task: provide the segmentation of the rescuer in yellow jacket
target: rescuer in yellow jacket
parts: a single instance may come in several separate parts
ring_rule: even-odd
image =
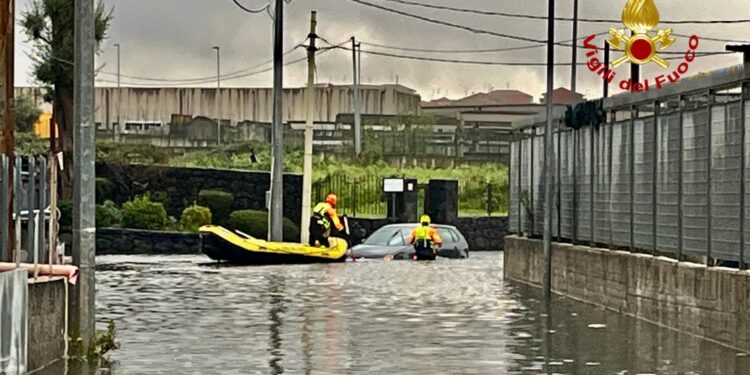
[[[423,215],[420,220],[421,224],[419,227],[413,229],[408,238],[408,243],[414,246],[416,251],[415,258],[417,260],[435,260],[437,253],[437,248],[442,244],[442,240],[437,230],[430,226],[431,220],[429,216]]]
[[[313,209],[313,214],[310,221],[309,232],[309,242],[310,246],[317,246],[318,244],[327,248],[331,246],[329,240],[331,225],[335,226],[336,230],[340,231],[344,230],[344,226],[339,219],[336,209],[336,205],[338,200],[336,194],[331,193],[326,196],[325,202],[318,203]]]

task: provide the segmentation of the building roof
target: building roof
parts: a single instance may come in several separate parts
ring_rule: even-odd
[[[553,103],[556,104],[563,104],[567,105],[579,103],[584,101],[584,95],[574,92],[564,87],[560,87],[552,91]],[[541,103],[546,103],[546,93],[542,93]]]
[[[531,104],[533,101],[533,96],[517,90],[496,90],[486,93],[477,93],[458,100],[452,100],[445,97],[427,102],[423,102],[422,105],[424,108],[437,107],[460,106],[475,106],[498,105],[512,105]]]

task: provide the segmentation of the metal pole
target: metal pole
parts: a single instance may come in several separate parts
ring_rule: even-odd
[[[712,132],[712,123],[713,119],[712,110],[712,106],[715,101],[714,91],[710,89],[707,92],[707,142],[707,168],[706,172],[707,176],[707,228],[706,236],[707,246],[707,266],[713,266],[712,251],[712,189],[712,170],[713,166],[712,149],[712,141],[713,137]]]
[[[45,245],[46,232],[45,223],[45,209],[47,205],[47,165],[45,157],[40,157],[38,162],[39,168],[39,182],[38,195],[39,193],[38,204],[39,210],[36,216],[38,220],[36,224],[37,228],[38,240],[36,250],[39,255],[39,260],[42,264],[46,262],[46,251],[47,249]]]
[[[678,166],[678,236],[678,242],[676,258],[680,262],[683,258],[683,248],[684,244],[683,235],[684,231],[683,224],[683,216],[684,212],[683,199],[684,192],[683,187],[683,182],[684,178],[683,173],[684,169],[683,165],[684,153],[684,140],[683,138],[684,132],[683,128],[684,124],[684,119],[685,97],[681,96],[679,98],[679,115],[678,138],[679,145]]]
[[[221,124],[221,116],[222,118],[221,109],[221,84],[220,61],[220,46],[214,46],[213,48],[216,52],[217,86],[215,102],[215,110],[217,121],[217,144],[220,145],[222,144]]]
[[[557,241],[560,242],[562,241],[562,236],[561,223],[562,219],[561,206],[562,184],[561,175],[562,151],[561,141],[562,139],[562,122],[558,120],[557,127],[557,140],[556,175],[558,179],[558,183],[556,185],[556,196],[557,218]]]
[[[115,142],[119,142],[121,127],[122,127],[121,118],[121,62],[121,47],[119,43],[114,45],[117,50],[117,113],[116,118],[117,124],[114,128],[114,138]]]
[[[57,180],[58,176],[57,157],[53,151],[50,161],[50,210],[49,233],[49,264],[51,268],[53,263],[56,263],[57,241],[58,224],[57,211],[58,202],[57,201],[57,188],[58,182]]]
[[[359,98],[358,75],[358,68],[356,40],[355,37],[351,37],[352,47],[353,69],[353,89],[354,115],[355,150],[355,154],[359,156],[362,150],[362,139],[361,118]]]
[[[35,183],[36,177],[36,169],[35,158],[30,156],[28,159],[28,175],[27,190],[27,205],[26,209],[27,213],[27,242],[26,246],[27,256],[33,258],[34,268],[34,278],[38,278],[38,260],[39,256],[37,247],[35,245],[37,237],[35,222],[35,216],[34,211],[36,204],[36,187]]]
[[[578,159],[579,153],[578,146],[579,148],[580,129],[574,129],[571,133],[573,140],[572,160],[573,196],[572,198],[573,202],[572,206],[573,210],[572,243],[576,243],[578,239],[579,214],[578,203]]]
[[[13,216],[15,217],[14,226],[13,244],[14,248],[14,258],[17,268],[21,260],[21,248],[22,226],[20,213],[22,204],[21,189],[22,184],[21,181],[22,176],[21,172],[22,164],[22,158],[19,156],[15,156],[14,168],[13,171],[14,177],[13,181],[14,183],[13,190],[17,193],[13,195],[14,201]]]
[[[304,139],[303,183],[302,200],[302,214],[300,231],[302,243],[308,243],[309,239],[309,227],[311,215],[312,181],[313,149],[313,137],[315,90],[315,55],[317,50],[316,45],[316,28],[317,22],[316,17],[317,11],[312,11],[309,37],[310,41],[308,48],[308,76],[306,105],[307,112]]]
[[[743,83],[741,90],[741,98],[740,102],[741,110],[740,140],[741,148],[740,183],[740,251],[739,268],[743,270],[747,269],[747,264],[745,260],[746,246],[745,239],[746,217],[746,167],[747,163],[746,158],[747,151],[746,138],[746,130],[745,126],[747,126],[746,107],[746,100],[749,88],[747,83]],[[748,55],[746,52],[745,56],[747,59]]]
[[[574,4],[573,8],[573,33],[572,52],[571,75],[571,91],[575,93],[577,86],[577,54],[578,32],[578,24],[579,4],[579,0],[573,0]],[[604,65],[608,67],[608,64]]]
[[[611,251],[613,247],[613,206],[613,196],[612,192],[613,188],[613,135],[615,124],[615,112],[610,112],[608,148],[608,179],[607,179],[609,187],[608,192],[609,210],[609,215],[608,219],[609,223],[609,240],[608,247]]]
[[[553,160],[554,156],[553,139],[552,133],[554,109],[553,101],[554,67],[555,11],[554,4],[554,0],[549,0],[548,5],[548,31],[547,54],[547,97],[545,133],[545,150],[544,154],[545,198],[544,237],[544,266],[543,291],[545,301],[549,301],[551,296],[551,273],[552,269],[551,262],[551,226],[553,215],[552,205],[553,203],[553,185],[555,180]]]
[[[635,193],[635,135],[634,137],[635,129],[635,118],[639,115],[635,106],[631,106],[630,111],[630,124],[628,137],[629,137],[628,148],[629,146],[629,164],[630,174],[629,178],[630,192],[630,250],[632,253],[635,249],[635,224],[634,215]]]
[[[75,2],[76,15],[75,20],[75,118],[73,202],[73,264],[79,267],[80,277],[76,286],[72,288],[71,308],[72,312],[71,329],[73,339],[81,338],[81,353],[86,353],[95,333],[95,180],[94,147],[95,142],[94,123],[94,78],[96,45],[95,41],[94,0],[81,0]]]
[[[610,64],[610,47],[609,43],[605,42],[604,55],[604,60],[605,60],[604,64],[607,69],[611,69]],[[609,82],[606,78],[603,81],[603,97],[606,98],[609,96]]]
[[[593,248],[595,245],[595,222],[596,218],[595,211],[595,197],[596,191],[595,187],[596,181],[595,177],[596,171],[597,154],[595,144],[597,144],[594,133],[596,128],[592,125],[589,130],[590,162],[589,160],[590,174],[589,178],[590,186],[590,197],[589,206],[590,212],[590,243]]]
[[[518,134],[518,142],[517,140],[518,148],[517,154],[518,158],[517,165],[517,192],[518,226],[518,233],[520,236],[523,232],[522,213],[522,205],[521,197],[522,191],[522,153],[524,138],[524,132],[522,129]]]
[[[653,129],[654,129],[652,153],[652,159],[653,163],[652,168],[652,213],[653,217],[652,236],[652,249],[653,255],[657,255],[658,243],[657,238],[658,234],[658,165],[659,158],[658,156],[659,148],[659,126],[660,108],[661,104],[658,100],[653,102],[654,108],[654,124]],[[645,126],[644,128],[644,138],[645,136]]]
[[[284,0],[275,0],[274,41],[274,98],[272,144],[272,163],[271,196],[269,222],[269,240],[277,242],[281,242],[283,238],[283,164],[284,152],[282,106],[283,94],[283,8]]]

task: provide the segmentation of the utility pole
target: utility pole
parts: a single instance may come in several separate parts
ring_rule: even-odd
[[[545,195],[544,218],[543,250],[544,260],[543,287],[544,301],[550,301],[551,293],[551,234],[553,194],[554,189],[553,185],[555,180],[553,159],[554,155],[552,130],[553,132],[554,100],[553,95],[554,73],[554,50],[555,28],[555,0],[549,0],[548,11],[547,67],[547,85],[546,108],[547,114],[544,137],[544,145],[545,149],[544,156]]]
[[[14,173],[13,173],[15,161],[14,152],[14,108],[13,104],[14,100],[14,19],[15,0],[2,0],[0,12],[0,62],[3,66],[0,69],[0,112],[0,126],[2,130],[0,134],[0,154],[8,155],[8,165],[6,166],[9,170],[7,181],[2,182],[7,185],[9,202],[13,202]],[[12,217],[12,209],[7,212],[0,212],[8,217],[8,228],[0,228],[0,230],[8,232],[8,241],[7,245],[9,260],[13,259],[14,239],[15,228]]]
[[[574,0],[573,30],[572,56],[571,75],[571,91],[575,93],[577,86],[577,54],[578,32],[579,0]]]
[[[315,85],[315,55],[317,50],[316,45],[316,29],[317,23],[316,16],[317,12],[312,10],[311,15],[310,33],[308,37],[310,41],[308,48],[308,75],[306,105],[306,121],[304,137],[303,183],[302,200],[302,214],[300,231],[302,243],[308,243],[309,239],[309,227],[311,215],[312,173],[314,122]]]
[[[80,276],[78,283],[72,289],[71,307],[72,311],[71,327],[72,337],[81,339],[81,353],[86,353],[95,334],[95,240],[96,236],[95,215],[94,114],[94,100],[95,42],[94,0],[77,0],[75,4],[75,52],[74,111],[75,115],[73,193],[73,263],[79,268]]]
[[[604,45],[605,43],[604,50],[605,48],[604,57],[604,64],[606,68],[607,69],[611,69],[610,64],[610,44],[605,41]],[[609,96],[609,82],[606,78],[603,81],[603,97],[606,98]]]
[[[220,145],[222,144],[221,119],[222,116],[221,111],[221,84],[220,61],[220,47],[215,45],[212,49],[216,51],[217,67],[217,88],[215,102],[215,113],[217,117],[217,144]]]
[[[122,125],[121,120],[121,64],[120,53],[121,47],[119,43],[113,45],[117,50],[117,114],[116,118],[117,124],[114,128],[114,141],[119,143],[120,134],[120,130]]]
[[[283,238],[283,162],[284,152],[282,106],[283,95],[283,8],[284,0],[275,0],[274,25],[274,96],[272,142],[271,195],[269,221],[269,241],[281,242]]]
[[[357,46],[355,37],[351,37],[352,47],[353,69],[353,91],[354,113],[354,126],[355,148],[355,155],[360,156],[362,149],[362,138],[361,119],[359,98],[358,75]]]

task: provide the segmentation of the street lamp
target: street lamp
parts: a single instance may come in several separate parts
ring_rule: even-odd
[[[217,67],[217,86],[215,102],[216,102],[216,106],[215,113],[217,117],[217,141],[220,146],[222,142],[221,127],[221,84],[220,61],[220,46],[215,46],[211,48],[216,51]]]
[[[113,127],[114,135],[114,141],[119,142],[120,129],[121,125],[121,61],[120,57],[121,45],[117,43],[113,45],[117,51],[117,103],[116,126]]]

